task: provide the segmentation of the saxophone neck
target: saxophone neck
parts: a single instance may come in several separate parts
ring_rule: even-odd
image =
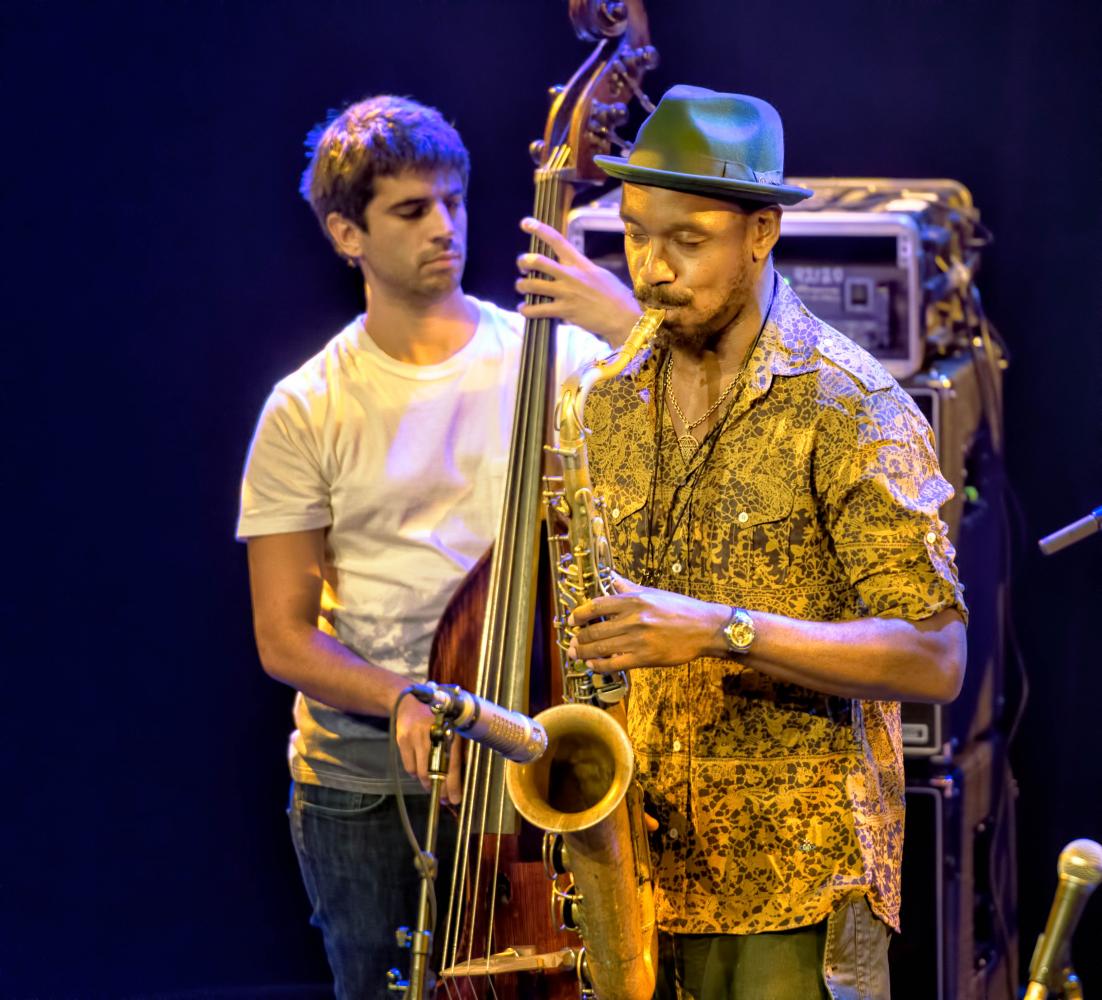
[[[560,448],[568,449],[581,443],[584,437],[584,409],[586,398],[595,384],[618,377],[639,356],[650,348],[664,319],[665,311],[661,309],[647,309],[636,322],[627,339],[617,352],[608,357],[590,362],[572,375],[564,384],[560,399],[557,427]]]
[[[601,372],[595,382],[615,377],[622,373],[637,356],[649,349],[664,319],[665,313],[664,309],[647,309],[635,323],[625,342],[615,354],[605,359],[598,360],[595,365]]]

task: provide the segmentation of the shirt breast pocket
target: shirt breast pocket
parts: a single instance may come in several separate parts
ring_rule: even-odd
[[[604,501],[604,518],[616,570],[630,577],[637,567],[642,566],[649,529],[646,496],[641,492],[619,489],[609,490]]]
[[[793,492],[782,481],[763,478],[755,482],[753,486],[739,489],[727,504],[728,529],[732,537],[733,572],[749,587],[776,587],[785,583],[790,564],[790,539]]]

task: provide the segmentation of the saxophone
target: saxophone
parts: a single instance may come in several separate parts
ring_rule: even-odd
[[[555,416],[558,446],[552,450],[562,458],[562,484],[548,482],[548,529],[565,521],[565,531],[548,530],[557,574],[555,631],[563,665],[564,704],[550,708],[536,717],[547,731],[548,749],[538,761],[524,765],[506,763],[506,786],[519,814],[544,831],[544,865],[552,882],[552,918],[561,928],[579,931],[584,945],[576,961],[583,1000],[651,1000],[656,984],[657,937],[649,855],[640,788],[635,781],[635,759],[626,730],[627,675],[622,672],[608,676],[595,673],[582,661],[569,662],[565,654],[575,629],[567,624],[570,613],[581,603],[612,592],[612,558],[603,513],[603,502],[591,487],[583,415],[586,397],[596,383],[618,376],[652,342],[665,315],[663,310],[646,310],[617,354],[582,367],[563,385]]]

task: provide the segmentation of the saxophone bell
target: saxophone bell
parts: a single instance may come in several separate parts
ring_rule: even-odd
[[[562,839],[560,848],[551,840],[545,858],[556,877],[568,869],[573,883],[553,889],[553,911],[564,926],[577,928],[585,945],[585,970],[599,1000],[650,1000],[656,984],[656,927],[647,850],[642,821],[641,794],[634,780],[634,755],[625,730],[611,712],[587,704],[564,704],[547,709],[536,717],[548,734],[548,749],[540,759],[530,764],[506,763],[505,785],[519,813],[531,823]]]

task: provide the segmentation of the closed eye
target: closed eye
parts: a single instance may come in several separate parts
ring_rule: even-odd
[[[392,213],[400,218],[411,220],[419,218],[425,215],[428,210],[429,204],[427,201],[412,201],[400,203],[392,209]]]
[[[414,220],[422,218],[430,212],[434,203],[432,199],[417,199],[399,203],[391,209],[392,214],[400,218],[408,220]],[[460,194],[444,198],[444,206],[449,215],[454,216],[460,211],[464,204],[464,197]]]

